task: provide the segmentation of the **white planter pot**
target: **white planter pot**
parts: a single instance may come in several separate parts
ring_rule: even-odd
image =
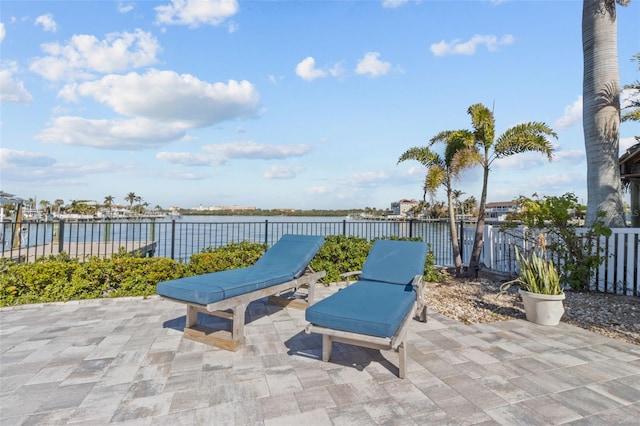
[[[527,320],[540,325],[557,325],[564,313],[563,301],[565,298],[565,294],[557,295],[547,295],[529,292],[522,290],[518,290],[523,302]]]

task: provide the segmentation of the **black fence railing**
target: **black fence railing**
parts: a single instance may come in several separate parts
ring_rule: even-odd
[[[187,262],[191,255],[209,247],[214,248],[233,242],[248,241],[272,245],[284,234],[357,236],[369,240],[392,237],[420,238],[429,244],[436,257],[436,263],[443,265],[452,265],[451,245],[448,223],[440,222],[410,220],[406,221],[368,220],[334,220],[318,219],[298,221],[294,220],[224,221],[190,221],[186,218],[178,220],[112,221],[73,222],[69,221],[43,222],[25,222],[21,224],[6,221],[0,230],[1,256],[16,261],[32,261],[39,257],[64,253],[84,261],[89,257],[109,257],[120,250],[148,256],[166,257]]]

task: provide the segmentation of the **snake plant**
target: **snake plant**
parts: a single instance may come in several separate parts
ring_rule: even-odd
[[[506,292],[511,285],[517,284],[524,290],[533,293],[549,295],[559,295],[564,293],[560,282],[560,277],[552,259],[547,260],[544,255],[544,251],[541,250],[539,256],[534,250],[529,258],[521,254],[516,247],[516,255],[519,272],[518,278],[502,284],[500,289],[502,293]]]

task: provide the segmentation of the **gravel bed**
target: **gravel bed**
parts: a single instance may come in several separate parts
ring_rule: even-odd
[[[517,318],[525,320],[525,313],[516,287],[512,287],[507,294],[499,295],[500,280],[484,277],[476,279],[462,279],[450,277],[441,283],[427,283],[426,300],[429,308],[451,318],[467,324],[501,321]],[[561,321],[598,333],[634,344],[640,345],[640,298],[636,297],[584,292],[567,291],[564,303],[565,313]]]

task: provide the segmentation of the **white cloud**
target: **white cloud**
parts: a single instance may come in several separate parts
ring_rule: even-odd
[[[408,0],[382,0],[382,4],[384,8],[396,8],[408,3]]]
[[[157,154],[156,158],[171,164],[187,166],[214,166],[225,164],[230,160],[235,159],[255,159],[262,160],[283,159],[293,157],[299,157],[305,155],[311,150],[311,146],[302,144],[293,146],[283,145],[273,145],[261,144],[251,141],[241,141],[219,144],[202,146],[202,149],[207,153],[175,152],[162,152]]]
[[[126,2],[120,1],[117,6],[117,10],[121,13],[127,13],[134,9],[135,7],[135,3],[133,2]]]
[[[307,81],[312,81],[317,78],[324,77],[328,74],[325,71],[315,68],[315,60],[313,57],[309,56],[296,65],[296,74],[303,79]]]
[[[156,38],[150,33],[137,29],[132,33],[128,32],[107,34],[104,40],[99,40],[91,35],[75,35],[64,45],[57,43],[46,43],[41,45],[41,49],[48,55],[34,60],[30,66],[30,70],[39,74],[45,78],[53,81],[69,79],[85,79],[92,78],[95,73],[106,73],[127,71],[128,69],[151,65],[157,62],[157,55],[161,49]]]
[[[364,56],[358,63],[355,72],[358,74],[368,74],[374,77],[376,77],[387,74],[391,68],[391,64],[387,62],[382,61],[379,59],[380,53],[378,52],[367,52]]]
[[[583,99],[581,94],[572,104],[565,107],[563,116],[558,119],[555,123],[555,127],[560,130],[563,130],[577,123],[581,122],[582,118],[583,106]]]
[[[499,39],[494,35],[474,35],[470,40],[463,42],[458,39],[448,42],[443,40],[430,46],[430,50],[435,56],[456,55],[470,55],[475,54],[477,48],[482,45],[486,46],[487,50],[492,51],[496,51],[501,46],[513,44],[515,38],[511,35],[505,35]]]
[[[239,28],[239,24],[235,22],[229,22],[227,26],[227,29],[230,34],[235,33]]]
[[[4,180],[14,182],[27,182],[31,183],[40,182],[49,186],[54,182],[58,185],[70,186],[86,184],[86,177],[90,175],[112,173],[116,169],[120,174],[135,168],[131,165],[121,163],[115,164],[106,162],[92,163],[85,163],[71,161],[61,162],[43,153],[0,148],[0,166]]]
[[[7,61],[3,64],[3,68],[0,72],[0,103],[9,102],[14,103],[29,104],[33,101],[33,97],[26,89],[23,82],[14,78],[14,75],[17,71],[17,64],[12,61]]]
[[[178,126],[140,118],[111,120],[103,119],[89,119],[71,116],[56,117],[51,125],[34,137],[46,143],[57,143],[67,145],[83,146],[104,149],[127,150],[136,150],[158,147],[181,138],[185,133],[185,129]]]
[[[239,141],[220,144],[202,146],[204,150],[217,157],[231,159],[260,159],[264,160],[294,157],[299,157],[304,155],[311,151],[311,146],[303,144],[295,145],[274,145],[262,144],[252,141]]]
[[[300,173],[304,171],[304,168],[299,166],[277,165],[273,165],[264,173],[263,177],[266,179],[292,179],[296,177]]]
[[[238,12],[239,7],[237,0],[172,0],[170,4],[156,7],[156,22],[160,24],[177,25],[187,25],[193,28],[197,27],[202,24],[217,26]]]
[[[47,167],[55,163],[55,159],[44,154],[25,151],[0,148],[0,164],[2,167],[3,171],[10,167]]]
[[[584,161],[586,157],[585,150],[569,150],[567,151],[558,151],[554,152],[553,157],[553,162],[560,162],[572,164],[578,164]]]
[[[548,163],[547,155],[535,152],[524,152],[517,155],[513,155],[497,159],[494,163],[496,169],[508,169],[529,170]]]
[[[156,154],[156,158],[167,163],[172,164],[186,166],[201,166],[220,165],[225,163],[227,159],[219,158],[215,158],[210,155],[202,153],[180,152],[161,152]]]
[[[208,83],[188,74],[180,75],[172,71],[150,70],[144,74],[130,73],[126,75],[108,75],[97,81],[68,85],[59,91],[59,96],[69,101],[75,101],[79,96],[90,97],[103,104],[107,105],[120,114],[127,116],[136,116],[167,123],[186,128],[207,126],[227,120],[253,117],[259,105],[259,95],[254,86],[248,81],[237,81],[231,80],[227,83]]]
[[[355,174],[350,177],[349,181],[351,185],[360,186],[365,186],[369,187],[378,185],[382,182],[388,181],[390,179],[390,175],[386,172],[382,171],[376,171],[372,172],[367,172]]]
[[[0,43],[3,41],[6,35],[6,31],[4,23],[0,22]]]
[[[51,32],[56,32],[57,30],[57,25],[54,19],[52,14],[48,13],[37,17],[35,20],[35,25],[41,25],[44,31]]]
[[[130,73],[126,75],[112,74],[91,82],[68,84],[59,91],[58,96],[66,101],[75,102],[82,97],[89,97],[111,108],[124,118],[108,119],[90,119],[69,115],[58,117],[36,137],[44,142],[109,149],[127,149],[131,150],[156,148],[177,140],[188,141],[193,140],[185,132],[192,128],[209,126],[223,121],[255,116],[259,103],[259,95],[252,84],[246,81],[237,82],[232,80],[227,83],[207,83],[187,74],[181,75],[171,71],[150,70],[144,74]]]

